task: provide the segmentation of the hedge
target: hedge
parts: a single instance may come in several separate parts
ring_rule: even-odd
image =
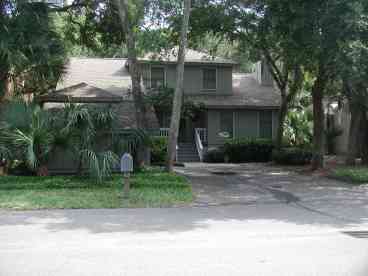
[[[272,140],[266,139],[230,139],[232,140],[227,140],[224,146],[225,154],[228,158],[229,162],[235,163],[250,162],[266,162],[270,161],[272,156],[272,152],[274,147]]]
[[[203,161],[207,163],[223,163],[225,158],[225,153],[223,148],[221,147],[217,147],[219,148],[211,148],[206,152],[204,156]]]

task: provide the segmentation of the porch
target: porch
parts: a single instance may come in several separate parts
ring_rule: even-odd
[[[177,148],[177,154],[176,152],[178,162],[194,162],[203,161],[204,154],[208,143],[207,130],[206,128],[193,128],[193,138],[189,140],[180,139],[180,133],[179,136],[179,140]],[[159,137],[168,137],[170,128],[159,128]]]

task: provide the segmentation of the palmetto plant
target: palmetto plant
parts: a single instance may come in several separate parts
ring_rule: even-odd
[[[7,127],[6,123],[0,122],[0,166],[4,166],[7,159],[10,158],[11,154],[5,139],[4,139]]]
[[[75,152],[77,153],[79,161],[78,171],[81,175],[85,166],[87,167],[89,175],[93,177],[98,181],[102,181],[106,177],[110,176],[114,168],[118,163],[118,156],[110,149],[105,150],[98,148],[98,142],[107,135],[103,135],[111,129],[115,117],[109,108],[104,109],[94,106],[93,108],[83,105],[67,104],[61,115],[61,119],[65,120],[64,127],[61,131],[61,134],[66,135],[72,142],[72,146]]]
[[[5,106],[2,116],[3,121],[2,136],[2,145],[9,150],[11,147],[12,151],[12,157],[23,160],[31,170],[36,171],[39,175],[45,167],[48,155],[52,149],[53,141],[53,134],[50,128],[49,120],[47,112],[42,110],[39,106],[32,104],[27,105],[27,104],[21,101],[14,101]]]
[[[146,143],[148,138],[144,131],[131,129],[117,130],[113,129],[115,116],[109,107],[105,107],[71,104],[67,104],[64,108],[56,110],[43,110],[37,105],[18,101],[9,103],[5,108],[0,127],[0,136],[0,154],[3,145],[5,155],[12,147],[13,157],[24,161],[30,169],[41,175],[47,174],[46,164],[51,155],[56,148],[60,148],[73,152],[79,160],[79,174],[86,173],[100,182],[105,178],[109,177],[118,164],[118,157],[116,153],[127,151],[134,152],[139,145]]]

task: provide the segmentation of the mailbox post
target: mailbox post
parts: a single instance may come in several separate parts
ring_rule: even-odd
[[[130,184],[130,173],[134,172],[133,171],[133,160],[132,156],[128,153],[124,153],[121,159],[121,172],[123,175],[123,186],[124,184],[123,193],[125,198],[128,198],[129,196]]]

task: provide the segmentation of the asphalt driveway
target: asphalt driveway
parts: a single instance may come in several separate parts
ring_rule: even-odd
[[[269,164],[256,163],[240,164],[221,164],[187,163],[186,167],[177,169],[178,173],[185,175],[191,181],[194,192],[196,196],[194,206],[216,206],[239,205],[268,204],[289,204],[298,208],[303,208],[311,212],[314,212],[348,221],[361,222],[365,222],[368,217],[368,185],[352,185],[339,181],[316,175],[302,174],[295,172],[295,170],[288,170],[283,167],[272,166]]]

